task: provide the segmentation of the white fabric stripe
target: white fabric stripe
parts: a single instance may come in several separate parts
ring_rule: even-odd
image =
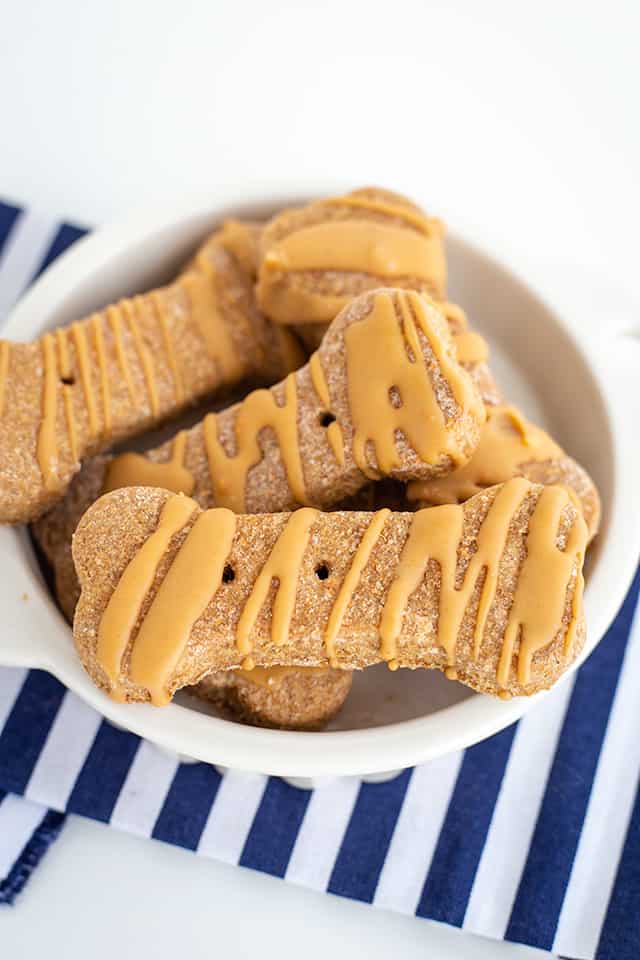
[[[411,914],[415,913],[447,811],[464,753],[460,751],[439,758],[414,770],[379,879],[374,899],[374,905]]]
[[[285,879],[320,891],[326,890],[361,784],[360,778],[340,778],[315,789],[310,798],[288,865]]]
[[[9,794],[0,805],[0,880],[5,878],[46,813],[46,808],[17,796]]]
[[[574,683],[570,677],[523,718],[518,726],[467,906],[463,928],[474,933],[499,939],[504,937],[522,873],[528,854],[533,833]]]
[[[110,821],[112,825],[143,836],[150,837],[174,777],[179,764],[178,758],[169,754],[147,741],[141,741],[115,805]]]
[[[74,694],[66,692],[39,756],[25,792],[29,799],[40,802],[59,810],[64,810],[76,780],[92,744],[101,721],[101,716]]]
[[[59,226],[59,222],[25,210],[19,217],[6,241],[0,260],[0,324],[34,275],[49,248]]]
[[[27,675],[28,671],[23,668],[0,668],[0,733],[4,726],[13,707]]]
[[[595,954],[624,843],[637,789],[640,769],[640,738],[638,734],[638,704],[640,700],[640,607],[636,612],[614,701],[612,706],[583,826],[560,916],[553,948],[554,952],[578,956],[591,956]]]
[[[237,864],[264,792],[268,778],[264,775],[247,773],[239,771],[228,771],[223,777],[198,846],[198,852],[233,864]]]

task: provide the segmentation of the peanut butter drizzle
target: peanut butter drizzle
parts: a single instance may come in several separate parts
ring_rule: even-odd
[[[88,418],[89,439],[94,439],[98,434],[99,426],[91,376],[91,369],[88,349],[84,327],[80,322],[73,322],[70,328],[75,348]]]
[[[3,413],[6,384],[8,378],[8,374],[10,350],[10,342],[5,340],[0,340],[0,419]]]
[[[103,436],[108,437],[111,432],[111,399],[108,375],[107,360],[101,323],[101,318],[99,314],[94,314],[91,319],[91,322],[94,334],[94,339],[99,371],[104,425]]]
[[[130,680],[147,688],[155,705],[164,705],[170,702],[172,694],[166,687],[187,644],[192,629],[221,585],[225,561],[231,549],[236,529],[236,516],[229,510],[219,508],[203,512],[199,515],[174,559],[141,625],[131,653]]]
[[[56,330],[56,336],[58,348],[58,354],[60,369],[60,377],[62,381],[62,392],[71,456],[73,463],[78,461],[77,429],[75,419],[73,392],[73,370],[70,357],[67,330],[61,327]]]
[[[331,413],[331,404],[329,392],[319,355],[316,351],[309,359],[309,369],[312,383],[321,403],[325,408],[327,413]],[[339,466],[343,467],[345,462],[343,434],[339,424],[335,420],[327,425],[327,438]]]
[[[277,645],[284,643],[287,639],[295,604],[300,566],[307,547],[311,529],[319,514],[317,509],[303,508],[292,513],[285,527],[275,543],[268,558],[255,582],[252,590],[244,605],[236,630],[236,645],[239,652],[246,656],[252,651],[251,633],[269,592],[273,579],[277,580],[277,590],[272,609],[271,626],[271,641]]]
[[[58,347],[58,353],[60,372],[60,377],[64,380],[71,380],[73,375],[68,342],[67,329],[61,327],[56,329],[55,333]]]
[[[257,667],[253,666],[248,668],[242,667],[238,672],[242,679],[258,686],[268,689],[283,680],[288,676],[294,674],[298,675],[302,674],[306,677],[320,676],[327,673],[327,668],[321,667],[304,667],[278,666],[267,668]]]
[[[235,380],[242,371],[242,365],[228,324],[221,315],[215,284],[215,269],[204,251],[196,259],[197,270],[189,272],[182,277],[180,283],[190,305],[191,318],[200,332],[210,356],[218,363],[223,377],[227,380]]]
[[[368,198],[356,195],[347,195],[339,197],[331,198],[321,201],[322,204],[337,206],[348,206],[383,214],[391,218],[401,219],[427,236],[431,235],[434,228],[438,229],[441,225],[437,219],[427,217],[406,207],[388,202]]]
[[[515,476],[522,464],[532,461],[541,461],[564,456],[562,449],[540,428],[526,421],[520,411],[512,406],[502,406],[487,410],[487,420],[482,430],[479,444],[469,462],[446,476],[424,481],[411,481],[408,486],[408,498],[412,501],[426,501],[432,504],[461,503],[486,488],[503,482]]]
[[[151,412],[154,417],[158,417],[159,409],[159,404],[152,358],[142,338],[135,313],[140,309],[141,297],[136,297],[132,300],[124,300],[121,305],[121,309],[127,321],[144,375]]]
[[[418,511],[414,516],[384,603],[379,625],[380,654],[392,670],[398,667],[398,641],[410,596],[422,585],[431,559],[437,563],[441,577],[437,638],[446,655],[445,675],[456,678],[456,646],[463,621],[477,584],[481,583],[473,633],[473,657],[478,660],[488,617],[495,601],[501,562],[513,520],[532,488],[526,479],[514,478],[500,487],[481,525],[461,584],[457,585],[458,551],[464,528],[464,511],[456,504]],[[529,683],[533,656],[562,631],[568,591],[574,576],[570,615],[563,643],[565,657],[570,654],[579,622],[583,584],[581,565],[587,538],[586,524],[578,513],[573,520],[563,550],[556,545],[563,510],[570,501],[560,486],[543,489],[528,519],[526,550],[508,613],[495,679],[502,688],[508,686],[516,643],[520,642],[516,672],[519,683]],[[194,626],[221,585],[225,563],[232,549],[237,519],[230,511],[219,508],[201,512],[167,572],[133,642],[129,679],[149,690],[154,704],[168,703],[171,695],[167,688]],[[175,495],[165,503],[157,528],[126,567],[102,617],[98,632],[97,659],[110,681],[112,697],[122,697],[121,665],[144,601],[168,544],[197,508],[193,500]],[[244,604],[236,628],[236,646],[245,670],[254,670],[251,634],[275,580],[276,591],[271,610],[271,639],[277,646],[287,640],[295,607],[299,577],[313,525],[320,515],[316,509],[304,508],[293,513],[277,539]],[[334,643],[357,585],[391,511],[383,510],[376,513],[361,540],[329,614],[324,639],[330,666],[338,666]]]
[[[344,578],[334,602],[327,623],[324,636],[324,643],[330,666],[334,668],[338,666],[335,644],[343,619],[363,571],[379,538],[381,532],[391,512],[389,509],[385,508],[375,513],[356,550],[350,567]]]
[[[274,325],[273,330],[278,341],[278,346],[282,360],[282,370],[288,372],[293,372],[305,364],[306,355],[300,344],[294,334],[284,326],[280,325]]]
[[[127,648],[144,600],[154,580],[157,568],[173,536],[180,531],[197,508],[196,502],[186,497],[174,496],[165,503],[160,515],[158,526],[127,565],[106,607],[99,624],[96,657],[110,682],[110,694],[113,699],[124,700],[124,693],[120,678],[122,660]],[[174,607],[178,606],[174,596]]]
[[[183,430],[175,436],[170,460],[160,463],[151,461],[143,455],[134,453],[124,453],[113,458],[108,464],[102,493],[125,487],[136,486],[158,487],[190,496],[193,491],[195,483],[192,473],[184,466],[187,438],[187,431]]]
[[[219,243],[230,253],[234,256],[244,271],[255,279],[259,257],[258,252],[257,231],[251,228],[255,225],[249,225],[241,221],[233,219],[229,219],[224,222],[218,238]]]
[[[486,362],[489,357],[489,351],[488,344],[481,335],[473,331],[465,330],[454,334],[454,342],[456,347],[458,362],[464,364],[475,364]]]
[[[42,393],[42,415],[37,440],[37,460],[46,490],[53,491],[58,488],[58,479],[57,475],[58,455],[56,422],[57,406],[57,390],[58,382],[57,365],[53,334],[45,333],[41,340],[44,371]]]
[[[454,676],[456,644],[464,616],[479,578],[484,573],[474,628],[474,658],[478,659],[488,615],[495,599],[500,563],[513,517],[531,487],[525,479],[515,478],[504,484],[490,507],[477,536],[476,547],[460,587],[456,586],[457,552],[463,531],[464,514],[458,505],[449,505],[418,511],[414,516],[395,576],[387,595],[380,622],[381,654],[392,670],[397,668],[397,642],[408,600],[424,579],[429,559],[439,564],[441,581],[437,637],[446,654],[448,676]],[[587,536],[586,527],[580,514],[574,519],[565,550],[558,550],[556,539],[561,512],[568,502],[567,493],[558,487],[548,487],[543,491],[529,520],[526,558],[519,576],[514,601],[510,608],[496,678],[501,687],[508,683],[513,650],[521,629],[523,636],[518,662],[518,678],[523,684],[529,681],[531,654],[549,643],[561,627],[566,597],[554,588],[559,583],[568,584],[574,566],[580,567]],[[574,594],[571,619],[564,646],[569,648],[577,627],[580,597]],[[541,603],[541,597],[550,598],[548,602]]]
[[[156,290],[151,295],[151,300],[156,312],[161,327],[165,349],[169,366],[171,371],[176,401],[180,406],[183,402],[184,398],[184,390],[170,331],[165,300]]]
[[[517,680],[524,685],[530,681],[532,659],[536,652],[545,646],[560,628],[566,603],[566,595],[548,588],[555,583],[568,583],[577,561],[577,570],[571,606],[571,618],[564,637],[563,653],[566,657],[571,650],[575,637],[584,583],[581,568],[587,538],[586,525],[579,513],[568,535],[565,550],[557,550],[556,535],[562,510],[567,502],[560,487],[546,487],[540,497],[530,522],[527,540],[527,554],[519,576],[507,625],[497,673],[497,681],[503,687],[507,685],[515,646],[519,638],[520,646],[517,662]],[[539,600],[545,596],[544,604]]]
[[[114,340],[116,354],[122,375],[126,383],[132,405],[137,405],[137,395],[123,345],[122,338],[121,321],[122,319],[118,307],[112,305],[107,308],[106,312],[107,320],[110,326]]]
[[[271,392],[265,389],[257,390],[248,395],[240,405],[235,421],[236,454],[229,456],[218,439],[216,414],[208,414],[203,421],[203,432],[215,502],[219,505],[228,507],[238,513],[245,513],[245,492],[248,473],[263,457],[257,438],[262,428],[271,427],[276,434],[289,485],[296,502],[306,504],[304,477],[298,442],[296,381],[294,374],[289,374],[284,382],[285,402],[281,407]]]
[[[301,228],[283,237],[266,255],[263,262],[267,269],[295,272],[314,270],[328,270],[368,274],[385,279],[409,276],[431,281],[434,274],[434,260],[432,244],[423,234],[397,226],[365,220],[325,221]]]
[[[354,461],[364,474],[373,479],[392,472],[400,463],[396,442],[396,432],[401,431],[423,461],[433,463],[446,454],[457,464],[460,458],[431,383],[415,324],[427,339],[458,406],[463,410],[474,411],[480,421],[484,418],[484,408],[468,377],[434,334],[426,312],[426,301],[417,293],[409,291],[396,294],[395,299],[403,321],[400,327],[392,295],[380,292],[375,295],[373,307],[365,322],[352,323],[345,332],[347,359],[349,402],[354,429],[352,446]],[[386,397],[394,387],[400,397],[401,406],[371,402],[372,391],[383,391]],[[373,445],[378,466],[377,471],[368,464],[367,444]],[[407,348],[413,353],[410,360]]]

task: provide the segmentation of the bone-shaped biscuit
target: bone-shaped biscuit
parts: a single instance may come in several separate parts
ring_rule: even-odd
[[[259,391],[219,415],[209,414],[200,425],[143,455],[128,453],[115,458],[100,456],[89,461],[74,480],[66,497],[34,526],[35,535],[55,571],[57,593],[65,614],[71,619],[79,591],[70,553],[71,536],[83,512],[105,490],[130,485],[158,486],[193,496],[201,506],[224,505],[240,512],[266,512],[290,509],[305,500],[326,508],[360,489],[374,468],[401,477],[434,475],[450,467],[452,459],[466,461],[473,452],[486,413],[465,371],[452,358],[449,331],[440,313],[418,293],[379,291],[359,298],[338,317],[320,350],[297,375],[269,391]]]
[[[362,292],[393,281],[393,285],[429,293],[442,302],[445,298],[446,270],[441,222],[427,216],[407,198],[378,188],[364,188],[342,197],[320,200],[301,208],[286,209],[275,216],[262,230],[259,243],[260,260],[257,291],[258,300],[265,314],[277,323],[292,325],[309,350],[316,349],[327,325],[350,299]],[[456,305],[443,302],[441,306],[456,338],[459,359],[472,373],[487,403],[498,403],[499,393],[486,362],[488,353],[485,341],[469,328],[464,312]]]
[[[105,490],[134,484],[160,486],[194,496],[200,504],[226,506],[238,512],[267,512],[291,509],[302,503],[325,507],[358,490],[368,479],[386,475],[402,479],[437,476],[468,460],[476,446],[486,414],[481,399],[467,373],[457,362],[446,323],[432,302],[412,291],[380,290],[357,298],[337,317],[319,349],[306,366],[269,390],[260,390],[219,414],[208,414],[201,423],[162,446],[144,454],[124,454],[107,464]]]
[[[186,691],[202,700],[210,702],[233,718],[252,725],[283,729],[306,730],[320,730],[334,718],[346,700],[352,684],[352,671],[327,668],[274,667],[269,669],[235,670],[220,671],[211,674]]]
[[[93,681],[117,699],[167,703],[178,688],[195,683],[214,670],[284,665],[362,668],[383,660],[391,666],[437,668],[477,690],[502,696],[527,695],[552,685],[577,656],[584,641],[582,566],[587,537],[586,525],[564,488],[539,486],[518,478],[480,493],[464,504],[424,509],[415,513],[323,513],[307,507],[288,515],[237,516],[224,508],[202,511],[192,499],[151,488],[128,488],[105,495],[86,512],[74,536],[73,555],[82,590],[74,621],[74,639],[80,658]]]
[[[83,320],[47,333],[33,343],[0,343],[0,523],[32,520],[63,495],[82,460],[122,439],[137,435],[210,393],[238,384],[249,377],[274,379],[299,365],[302,354],[291,335],[273,328],[255,306],[251,276],[246,274],[237,259],[214,237],[209,239],[189,270],[170,285],[107,307]]]
[[[261,239],[261,259],[257,292],[258,301],[265,313],[278,323],[287,324],[329,323],[355,295],[384,285],[418,290],[444,300],[446,285],[446,263],[440,221],[428,217],[405,197],[377,188],[365,188],[341,197],[319,200],[300,208],[287,209],[276,215],[264,228]]]
[[[522,476],[533,482],[548,485],[560,484],[569,489],[580,508],[587,525],[590,540],[597,534],[600,518],[600,500],[596,486],[584,468],[564,453],[563,449],[543,430],[526,419],[515,406],[498,406],[487,409],[487,420],[482,430],[480,441],[471,459],[464,465],[446,476],[425,481],[413,481],[408,486],[408,500],[418,508],[451,503],[461,503],[488,487],[504,482],[513,477]]]

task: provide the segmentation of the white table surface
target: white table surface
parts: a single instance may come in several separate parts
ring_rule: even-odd
[[[429,200],[431,209],[545,289],[546,277],[569,269],[602,278],[603,289],[628,289],[637,303],[637,226],[640,221],[640,130],[635,94],[640,80],[637,55],[640,6],[632,0],[521,3],[468,0],[380,4],[325,0],[320,4],[202,0],[24,0],[4,6],[0,34],[0,195],[90,224],[116,217],[141,204],[166,202],[212,183],[336,177],[349,186],[377,182]],[[352,945],[373,959],[387,956],[510,960],[543,955],[536,951],[480,940],[447,928],[293,888],[281,882],[72,818],[14,909],[0,912],[0,952],[13,960],[46,955],[68,959],[144,956],[151,942],[156,960],[181,954],[195,960],[223,950],[225,956],[325,957],[328,947],[342,955]]]

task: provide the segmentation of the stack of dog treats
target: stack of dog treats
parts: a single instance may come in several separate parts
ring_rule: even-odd
[[[391,668],[434,668],[476,690],[505,698],[531,694],[554,683],[578,655],[584,642],[582,565],[588,544],[598,530],[599,493],[585,470],[503,398],[490,370],[488,347],[459,306],[447,301],[443,226],[401,195],[370,188],[281,211],[266,223],[227,221],[208,238],[172,284],[119,302],[28,344],[0,342],[0,522],[27,522],[53,572],[58,603],[72,625],[77,654],[94,682],[116,699],[164,704],[181,688],[246,722],[293,729],[319,729],[336,715],[349,693],[353,671],[383,661]],[[204,400],[211,403],[256,381],[265,385],[146,452],[106,453]]]

